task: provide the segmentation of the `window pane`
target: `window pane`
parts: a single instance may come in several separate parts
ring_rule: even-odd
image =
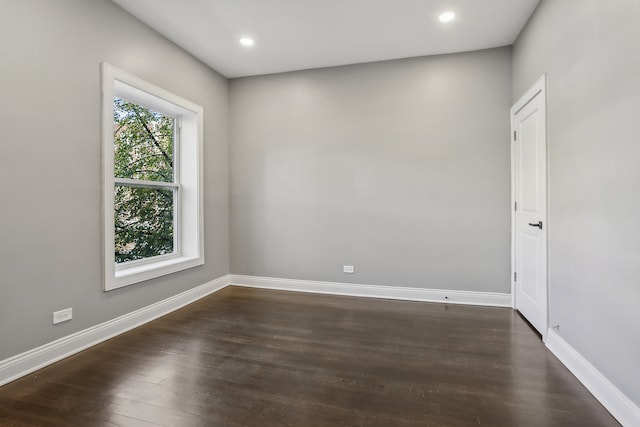
[[[119,263],[173,253],[174,249],[174,230],[173,221],[174,211],[173,207],[174,198],[172,189],[163,189],[115,186],[115,262]]]
[[[114,141],[115,145],[114,162],[114,176],[118,178],[125,178],[169,182],[173,182],[174,140],[174,118],[130,102],[114,97]]]

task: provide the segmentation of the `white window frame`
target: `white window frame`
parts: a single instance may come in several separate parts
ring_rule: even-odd
[[[203,213],[203,171],[202,162],[203,140],[203,111],[202,107],[108,64],[102,63],[102,100],[103,192],[104,290],[108,291],[204,264]],[[131,180],[114,177],[114,141],[113,126],[114,100],[116,96],[145,107],[176,118],[174,125],[174,183],[161,183],[153,181]],[[115,240],[114,199],[116,183],[138,184],[145,187],[174,188],[174,253],[115,264]]]

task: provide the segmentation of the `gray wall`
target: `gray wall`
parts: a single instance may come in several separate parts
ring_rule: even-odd
[[[472,291],[510,292],[510,201],[509,108],[511,104],[511,48],[501,48],[484,51],[288,73],[230,80],[230,155],[231,271],[236,274]],[[356,275],[342,274],[344,264],[356,266]]]
[[[513,99],[518,98],[542,73],[548,73],[548,113],[550,272],[550,326],[559,325],[559,334],[636,403],[640,405],[640,203],[638,185],[640,181],[640,140],[635,126],[640,116],[640,2],[626,0],[544,0],[515,44],[513,56]]]
[[[171,43],[137,21],[108,0],[16,0],[3,2],[0,17],[0,182],[0,356],[0,360],[158,301],[228,273],[228,150],[226,133],[228,106],[227,81]],[[101,214],[100,64],[103,60],[204,106],[205,113],[205,266],[106,293],[102,291]],[[73,306],[73,321],[52,326],[52,311]]]
[[[511,92],[511,53],[509,48],[232,80],[229,101],[226,80],[106,0],[5,0],[0,18],[0,121],[3,127],[0,148],[0,360],[163,299],[228,273],[230,244],[233,273],[295,278],[480,291],[509,292],[509,105],[544,72],[549,76],[549,107],[551,325],[559,325],[559,334],[639,405],[640,315],[640,223],[637,219],[640,146],[633,126],[640,110],[640,7],[637,2],[588,0],[543,1],[513,49],[513,96]],[[205,266],[106,293],[101,290],[100,82],[99,65],[105,60],[205,107]],[[231,243],[228,234],[227,103],[231,104]],[[68,307],[75,309],[73,321],[52,327],[51,312]],[[355,264],[356,275],[341,274],[342,264]]]

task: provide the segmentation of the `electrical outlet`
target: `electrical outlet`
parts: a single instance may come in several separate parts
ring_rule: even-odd
[[[354,266],[344,265],[343,268],[343,272],[349,274],[354,274],[355,272],[355,268]]]
[[[53,313],[53,324],[56,324],[67,321],[72,319],[72,308],[68,308],[68,309],[61,310]]]

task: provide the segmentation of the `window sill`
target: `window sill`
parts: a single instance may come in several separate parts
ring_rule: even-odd
[[[125,267],[121,267],[115,270],[114,278],[108,278],[105,284],[105,290],[108,291],[133,284],[173,273],[204,264],[204,260],[202,256],[174,256],[176,257],[165,258],[152,263],[136,264]]]

